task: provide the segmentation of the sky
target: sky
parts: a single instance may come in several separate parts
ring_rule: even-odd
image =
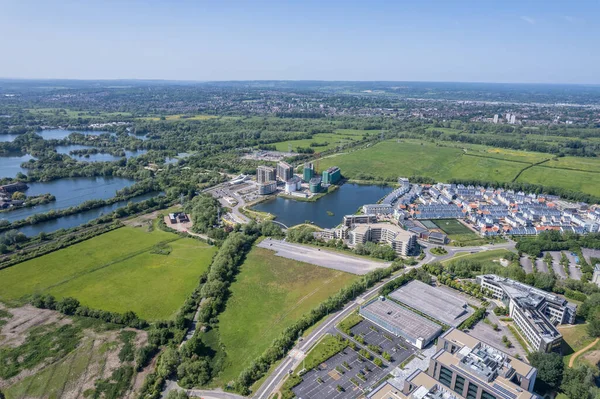
[[[104,0],[76,1],[54,0],[0,0],[0,78],[82,79],[153,79],[209,81],[220,80],[305,80],[432,81],[600,84],[600,0],[548,0],[504,1],[482,0],[410,1],[352,0],[200,1]]]

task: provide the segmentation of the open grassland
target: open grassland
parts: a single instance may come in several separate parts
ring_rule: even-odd
[[[93,119],[95,118],[116,117],[132,117],[131,113],[127,112],[98,112],[78,111],[61,108],[36,108],[34,109],[28,109],[29,112],[35,115],[41,115],[48,116],[65,114],[71,118],[79,118],[77,117]]]
[[[507,256],[511,256],[511,251],[504,249],[496,249],[473,254],[460,253],[442,262],[443,263],[450,263],[454,261],[459,259],[464,260],[475,261],[484,263],[493,262],[495,263]]]
[[[126,342],[121,338],[125,333],[131,336],[131,353],[146,343],[146,333],[121,330],[112,325],[105,324],[96,320],[80,318],[69,318],[52,311],[37,309],[27,306],[9,310],[14,313],[9,326],[0,335],[0,386],[8,399],[27,398],[72,398],[88,396],[83,394],[86,390],[93,390],[96,380],[110,377],[115,369],[133,360],[122,358],[119,354]],[[135,381],[142,381],[144,372],[133,377]],[[126,397],[133,397],[133,392],[129,393]]]
[[[215,248],[201,242],[158,230],[148,232],[141,228],[124,227],[50,254],[28,261],[0,271],[0,279],[3,283],[0,289],[0,300],[10,302],[22,302],[35,293],[49,293],[59,297],[72,296],[88,307],[118,312],[133,311],[141,317],[150,320],[171,318],[198,282],[198,277],[209,267]],[[172,251],[167,256],[151,252],[158,243],[164,243]]]
[[[347,144],[352,142],[361,140],[363,135],[369,132],[360,130],[348,129],[340,129],[333,133],[320,133],[313,135],[312,139],[291,140],[280,142],[274,144],[278,151],[288,151],[291,144],[291,150],[296,151],[299,147],[304,148],[313,148],[316,153],[331,149],[343,144]],[[320,146],[311,147],[311,143],[317,143],[322,145]]]
[[[466,156],[464,151],[459,148],[445,147],[426,142],[388,140],[363,149],[322,159],[320,165],[321,171],[333,165],[341,167],[344,177],[356,179],[372,178],[376,180],[395,179],[399,176],[425,176],[434,178],[439,181],[447,181],[452,178],[475,179],[497,181],[510,181],[523,168],[523,164],[484,157]]]
[[[600,173],[561,169],[555,167],[535,166],[524,171],[519,177],[517,181],[544,185],[549,186],[558,187],[590,194],[600,196]],[[551,161],[546,164],[552,165]]]
[[[275,256],[274,252],[259,248],[253,248],[242,266],[237,279],[231,286],[231,295],[224,313],[220,316],[219,327],[220,337],[227,354],[224,368],[216,383],[224,384],[236,378],[242,370],[264,351],[283,330],[337,291],[351,282],[357,277],[349,274]]]
[[[475,233],[456,219],[439,219],[430,221],[445,232],[454,245],[461,246],[470,246],[483,245],[488,243],[491,241],[503,241],[499,238],[484,238]]]
[[[563,188],[600,196],[600,161],[592,158],[565,157],[554,160],[554,155],[548,154],[495,148],[478,145],[460,144],[453,146],[442,146],[434,143],[416,140],[387,140],[368,147],[329,157],[323,158],[320,163],[320,171],[332,166],[340,166],[345,177],[360,180],[391,180],[401,176],[420,176],[429,177],[441,182],[448,182],[451,178],[504,182],[510,182],[519,176],[517,181]],[[539,166],[530,165],[547,160]]]

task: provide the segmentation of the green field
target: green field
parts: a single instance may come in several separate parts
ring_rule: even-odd
[[[320,163],[320,171],[332,166],[339,166],[345,177],[361,180],[369,177],[374,180],[395,179],[399,176],[425,176],[434,178],[439,181],[447,181],[452,178],[473,179],[500,181],[512,180],[524,166],[522,163],[499,160],[494,158],[469,156],[460,148],[444,147],[427,142],[387,140],[364,149],[357,150],[352,152],[322,159]]]
[[[267,348],[282,331],[341,288],[353,281],[357,277],[349,274],[275,256],[274,252],[260,248],[253,248],[246,259],[236,280],[231,287],[231,296],[228,301],[226,311],[220,316],[219,325],[220,339],[227,353],[227,357],[224,369],[216,382],[222,385],[238,377],[239,373]]]
[[[50,293],[58,298],[68,296],[76,297],[84,306],[118,312],[133,311],[141,317],[150,320],[172,318],[189,293],[197,286],[198,278],[208,268],[216,249],[201,242],[158,230],[147,232],[143,228],[124,227],[38,258],[33,259],[0,271],[0,279],[3,283],[0,292],[0,301],[22,303],[35,293]],[[167,242],[172,251],[169,255],[154,254],[150,251],[160,242]]]
[[[287,152],[289,149],[289,145],[291,145],[292,150],[296,151],[298,147],[309,148],[311,143],[328,144],[324,146],[311,147],[317,153],[334,148],[343,143],[347,144],[352,142],[361,140],[363,135],[369,132],[360,130],[348,129],[339,129],[332,133],[320,133],[313,135],[312,139],[291,140],[275,143],[277,151],[282,151]]]
[[[475,233],[456,219],[442,219],[438,220],[432,220],[430,221],[446,233],[453,244],[463,246],[469,246],[482,245],[490,242],[491,238],[484,238]]]
[[[457,254],[453,257],[442,262],[443,263],[450,263],[458,259],[460,259],[485,263],[497,261],[511,255],[512,253],[511,251],[504,249],[498,249],[494,250],[485,251],[473,254],[465,253],[461,253]]]
[[[565,188],[570,190],[583,192],[594,195],[600,196],[600,173],[562,169],[554,167],[536,166],[524,171],[519,178],[518,181]]]
[[[416,140],[388,140],[370,146],[334,156],[323,158],[320,162],[320,171],[332,166],[339,166],[344,176],[351,179],[364,180],[395,180],[399,176],[418,176],[429,177],[441,182],[448,182],[451,178],[504,182],[512,182],[523,169],[527,168],[519,177],[517,181],[564,188],[600,196],[600,161],[590,158],[566,157],[553,160],[554,156],[550,154],[494,148],[479,145],[461,144],[454,146],[441,146],[435,143]],[[548,160],[539,166],[528,167],[543,160]]]

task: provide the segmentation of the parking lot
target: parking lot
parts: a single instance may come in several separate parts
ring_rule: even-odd
[[[367,344],[378,345],[386,352],[390,353],[392,357],[391,363],[384,360],[384,366],[380,369],[371,360],[361,359],[357,351],[362,350],[361,345],[357,344],[356,351],[348,347],[319,366],[303,375],[303,382],[292,389],[298,398],[307,399],[317,398],[350,399],[356,398],[375,386],[396,367],[418,350],[411,346],[405,341],[381,329],[370,322],[365,320],[355,326],[351,330],[354,335],[363,335],[365,343],[364,348]],[[338,391],[339,385],[342,389]],[[377,331],[370,328],[374,327]]]
[[[367,320],[366,319],[352,328],[351,331],[354,336],[360,335],[364,338],[365,345],[376,345],[382,348],[382,352],[388,352],[392,357],[392,364],[396,365],[401,363],[412,354],[418,350],[403,339],[395,336],[391,333],[384,330]]]
[[[373,270],[380,268],[384,268],[390,265],[390,262],[385,262],[347,255],[322,249],[304,245],[285,242],[281,240],[271,239],[267,239],[258,244],[259,247],[276,251],[276,255],[286,258],[304,262],[328,268],[359,275],[363,275]]]

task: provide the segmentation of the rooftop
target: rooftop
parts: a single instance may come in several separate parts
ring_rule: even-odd
[[[409,306],[450,326],[457,326],[473,312],[473,309],[469,306],[467,302],[439,288],[436,288],[417,280],[413,280],[390,294],[390,297]]]
[[[376,299],[361,307],[361,310],[369,312],[395,329],[405,335],[414,339],[422,338],[424,341],[428,341],[437,335],[441,332],[441,326],[389,300]]]

